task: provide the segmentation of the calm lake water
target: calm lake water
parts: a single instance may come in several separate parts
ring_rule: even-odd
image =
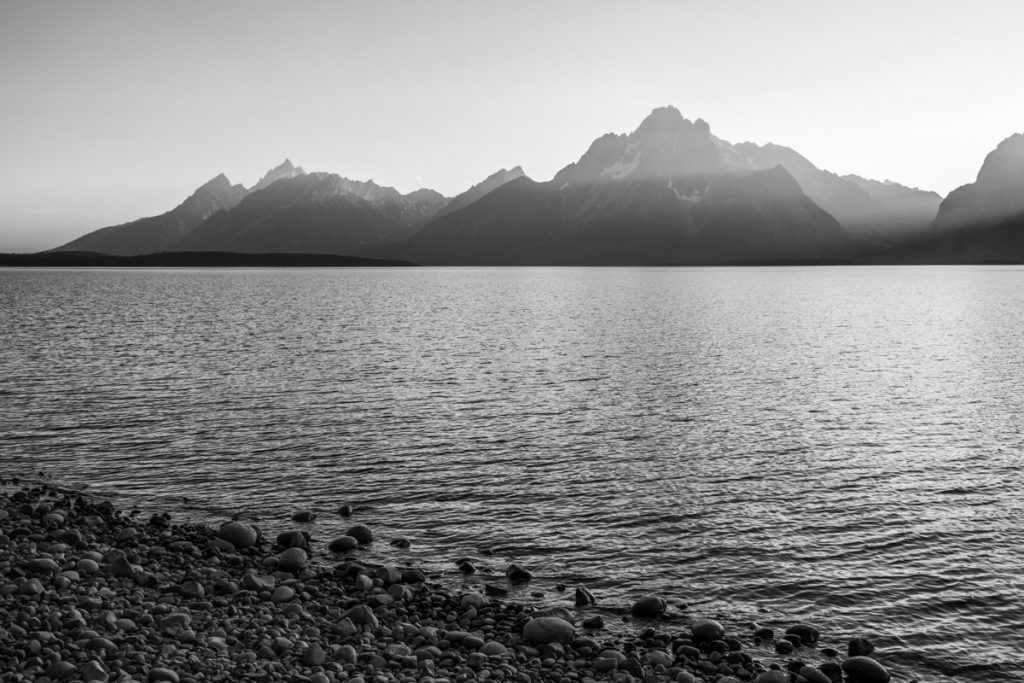
[[[271,532],[291,527],[290,511],[311,506],[323,512],[308,529],[325,542],[355,522],[367,523],[381,540],[366,555],[372,561],[412,561],[461,582],[453,560],[470,556],[483,570],[469,584],[500,574],[512,559],[532,569],[538,578],[515,596],[545,604],[571,605],[573,585],[585,582],[598,597],[600,609],[618,629],[632,599],[651,591],[688,604],[677,631],[692,617],[716,617],[746,639],[752,622],[777,628],[802,620],[819,625],[825,643],[843,650],[849,637],[868,636],[897,680],[1024,681],[1024,435],[1024,269],[1013,267],[848,268],[165,270],[0,270],[0,474],[40,471],[139,506],[212,521],[246,511]],[[351,521],[332,514],[344,502],[356,507]],[[386,545],[397,536],[413,541],[408,551]]]

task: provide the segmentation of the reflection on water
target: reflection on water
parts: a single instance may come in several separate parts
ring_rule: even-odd
[[[796,619],[817,622],[833,644],[865,634],[880,644],[879,656],[902,678],[1019,681],[1024,667],[1020,574],[1024,546],[1021,461],[1024,271],[1014,268],[920,268],[221,270],[0,271],[1,472],[39,470],[136,501],[214,520],[243,509],[283,527],[291,510],[312,505],[328,512],[347,502],[383,538],[408,536],[411,550],[375,549],[455,575],[452,560],[467,554],[498,574],[511,558],[533,568],[548,602],[571,600],[551,590],[555,582],[586,582],[611,613],[652,589],[688,603],[690,615],[718,617],[745,634],[749,622],[783,626]],[[312,529],[324,540],[345,528],[346,520],[324,513]]]

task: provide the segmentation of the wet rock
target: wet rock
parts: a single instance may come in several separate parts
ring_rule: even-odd
[[[74,677],[78,670],[76,666],[71,662],[59,660],[49,665],[45,671],[45,676],[54,680],[63,680]]]
[[[484,586],[484,593],[489,596],[496,597],[505,597],[509,594],[507,589],[493,584],[485,583]]]
[[[789,683],[790,678],[788,674],[779,670],[770,670],[761,673],[755,678],[755,683]]]
[[[848,646],[848,656],[852,657],[857,656],[867,656],[873,653],[875,649],[874,645],[867,639],[858,637],[849,641]]]
[[[533,576],[531,572],[520,566],[514,563],[506,568],[505,574],[509,581],[515,583],[523,583],[532,580]]]
[[[887,683],[891,680],[891,676],[885,667],[870,657],[857,655],[846,659],[842,664],[842,669],[852,683]]]
[[[295,572],[301,570],[305,566],[309,559],[308,555],[304,549],[297,547],[291,547],[280,553],[277,557],[278,563],[278,567],[286,571]]]
[[[311,510],[300,510],[292,513],[291,518],[292,521],[298,523],[310,523],[316,519],[316,514]]]
[[[355,538],[360,545],[368,545],[372,543],[373,539],[372,531],[367,527],[363,525],[356,525],[346,530],[345,535]]]
[[[360,604],[353,607],[343,614],[343,618],[348,618],[353,623],[357,625],[364,625],[375,631],[379,628],[379,621],[373,610],[365,605]]]
[[[667,608],[667,604],[665,600],[659,596],[655,595],[648,595],[634,602],[631,609],[632,616],[639,618],[658,618],[664,615]]]
[[[775,651],[780,654],[787,655],[795,651],[795,646],[790,640],[780,639],[775,644]]]
[[[825,662],[818,667],[833,683],[841,683],[843,680],[843,671],[840,665],[834,662]]]
[[[479,652],[490,657],[503,657],[508,655],[508,650],[504,645],[496,641],[490,641],[485,643],[479,648]]]
[[[583,628],[590,630],[596,630],[603,629],[605,625],[604,619],[599,615],[595,615],[595,616],[585,619],[582,623]]]
[[[416,569],[404,569],[401,573],[401,582],[408,584],[418,584],[426,581],[426,577],[423,571]]]
[[[722,625],[716,621],[708,619],[699,619],[691,626],[691,631],[694,641],[699,642],[707,642],[724,639],[725,633]]]
[[[202,599],[205,595],[205,590],[202,584],[190,580],[181,584],[179,591],[182,596],[188,599],[197,600]]]
[[[461,559],[455,562],[458,568],[462,573],[471,574],[476,573],[477,569],[473,563],[473,562],[468,559]]]
[[[567,621],[558,617],[548,616],[541,616],[528,620],[523,629],[523,637],[528,641],[535,644],[562,643],[571,643],[575,635],[573,625]]]
[[[218,532],[219,538],[227,541],[237,548],[246,548],[254,546],[256,544],[258,537],[256,530],[251,526],[242,522],[233,521],[223,524]]]
[[[801,623],[789,627],[786,631],[786,635],[795,635],[799,637],[803,645],[811,645],[817,643],[820,635],[818,629],[808,624]]]
[[[584,586],[578,586],[575,590],[574,597],[576,606],[581,606],[592,605],[596,603],[596,599],[590,590]]]
[[[809,666],[804,666],[799,669],[798,674],[802,677],[809,683],[832,683],[832,679],[820,669]]]
[[[283,586],[277,586],[273,591],[271,597],[271,601],[276,604],[279,604],[291,601],[295,598],[295,591],[289,586],[281,585]]]
[[[411,547],[411,541],[405,538],[397,538],[390,541],[390,545],[397,548],[403,549],[407,549]]]
[[[348,535],[343,535],[333,540],[328,544],[328,548],[331,552],[338,553],[342,553],[354,550],[358,547],[359,543],[356,538]]]
[[[277,545],[285,549],[292,548],[301,548],[305,550],[309,550],[309,535],[299,530],[288,530],[278,534],[275,540]]]
[[[258,592],[263,591],[271,591],[275,588],[276,582],[275,576],[259,574],[246,574],[242,577],[241,586],[247,590]]]

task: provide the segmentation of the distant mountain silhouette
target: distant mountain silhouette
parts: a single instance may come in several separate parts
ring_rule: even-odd
[[[103,228],[87,234],[59,247],[53,251],[72,251],[95,252],[124,256],[160,252],[181,240],[217,211],[235,206],[248,193],[242,185],[232,185],[225,175],[220,174],[200,187],[182,203],[173,209],[158,216],[140,219],[120,225]]]
[[[246,197],[233,208],[215,215],[174,245],[175,251],[229,251],[243,253],[303,253],[358,254],[370,248],[406,239],[445,203],[445,198],[436,192],[424,189],[404,196],[392,188],[379,186],[372,182],[351,181],[335,174],[313,173],[281,178]]]
[[[507,183],[524,176],[523,170],[519,165],[510,170],[502,169],[489,176],[484,180],[451,199],[434,217],[435,220],[465,207],[475,202],[488,193]]]
[[[656,109],[629,135],[606,135],[596,140],[578,161],[563,168],[551,181],[539,183],[524,177],[504,184],[459,211],[440,216],[403,243],[367,252],[372,255],[407,259],[427,264],[615,264],[712,263],[729,260],[832,258],[854,250],[854,242],[831,216],[808,198],[790,173],[781,166],[759,171],[730,145],[713,136],[705,121],[690,122],[672,107]]]
[[[930,246],[937,251],[938,259],[968,262],[1006,261],[1017,262],[1024,261],[1024,134],[1017,133],[1004,140],[986,156],[975,182],[956,189],[941,203],[938,214],[929,229]]]
[[[686,119],[672,106],[654,109],[632,133],[601,135],[576,161],[563,167],[551,180],[539,182],[526,177],[521,167],[502,169],[450,200],[430,188],[403,194],[392,188],[327,173],[307,173],[286,158],[248,190],[220,175],[200,187],[179,206],[161,215],[97,230],[53,250],[133,255],[170,251],[301,254],[341,254],[405,260],[429,264],[665,264],[835,262],[847,261],[910,262],[1024,259],[1024,134],[1012,135],[987,156],[976,182],[958,189],[943,201],[934,193],[852,175],[840,176],[822,169],[792,149],[777,144],[731,143],[713,135],[707,121]]]

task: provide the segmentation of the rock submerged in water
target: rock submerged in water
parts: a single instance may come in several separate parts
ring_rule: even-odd
[[[371,530],[364,525],[356,525],[346,530],[345,535],[356,539],[357,542],[361,545],[370,545],[373,541],[373,535]]]
[[[298,523],[308,523],[314,521],[316,518],[316,514],[311,510],[301,510],[294,512],[291,516],[291,521]]]
[[[655,595],[648,595],[634,602],[631,609],[632,616],[639,618],[658,618],[664,615],[667,609],[667,604],[665,600],[659,596]]]
[[[348,535],[343,535],[333,540],[329,543],[328,548],[331,552],[338,553],[342,553],[354,550],[358,547],[359,543],[356,538]]]
[[[532,580],[533,576],[531,572],[514,563],[508,566],[505,573],[508,580],[514,583],[523,583]]]
[[[575,636],[575,630],[572,624],[562,618],[551,616],[542,616],[530,619],[523,628],[523,637],[531,643],[543,645],[554,643],[568,644],[572,642]]]
[[[820,634],[817,628],[808,624],[800,623],[789,627],[786,631],[786,635],[797,635],[803,645],[811,645],[818,642]]]
[[[851,683],[889,683],[891,676],[885,667],[870,657],[857,655],[846,659],[841,666]]]
[[[857,656],[867,656],[873,653],[875,649],[874,645],[866,638],[858,637],[849,641],[848,646],[848,656],[852,657]]]
[[[723,639],[725,635],[724,627],[718,622],[710,619],[699,619],[690,627],[694,642],[709,642]]]
[[[575,593],[574,597],[576,606],[581,606],[592,605],[596,603],[596,599],[590,590],[584,586],[579,586],[575,589]]]
[[[232,521],[222,525],[218,532],[219,538],[227,541],[239,549],[251,547],[256,544],[258,537],[256,530],[251,526],[242,522]]]

